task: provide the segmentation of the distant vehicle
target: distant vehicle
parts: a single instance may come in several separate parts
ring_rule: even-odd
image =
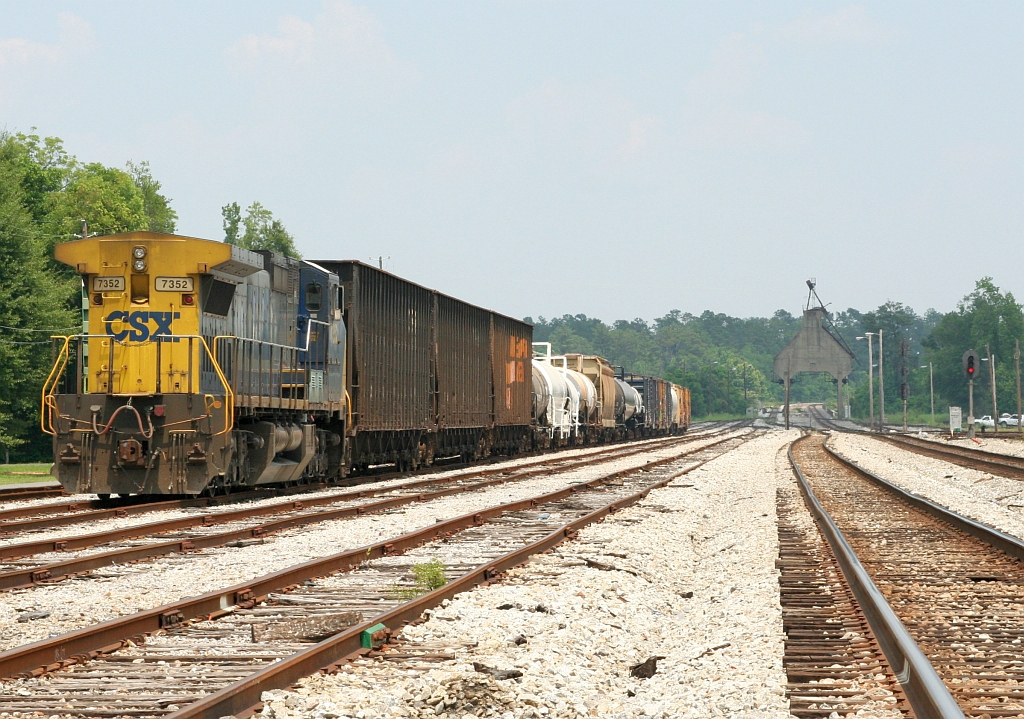
[[[995,428],[995,423],[993,419],[990,415],[986,415],[979,418],[975,418],[975,425],[981,427],[982,431],[986,428]]]
[[[1018,423],[1018,416],[1015,414],[1003,413],[998,421],[999,425],[1003,427],[1016,426]]]

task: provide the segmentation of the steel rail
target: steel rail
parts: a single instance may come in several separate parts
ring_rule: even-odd
[[[882,435],[880,438],[894,445],[915,453],[943,460],[966,468],[979,469],[1004,477],[1016,479],[1024,479],[1024,458],[964,447],[954,447],[939,445],[938,443],[906,436]]]
[[[35,488],[24,485],[18,485],[0,486],[0,502],[17,501],[21,500],[64,496],[68,496],[61,485],[58,482],[50,480],[31,484],[39,485]]]
[[[708,459],[671,475],[635,493],[617,500],[563,526],[531,544],[477,567],[446,585],[340,633],[292,656],[272,664],[255,673],[168,715],[165,719],[188,719],[248,715],[259,702],[264,691],[289,687],[298,680],[346,659],[367,652],[361,645],[361,633],[378,624],[382,624],[392,633],[402,626],[418,619],[424,611],[475,587],[495,580],[499,574],[521,564],[534,554],[544,552],[575,536],[579,530],[643,499],[651,492],[706,464]]]
[[[189,552],[223,546],[231,542],[264,537],[281,531],[323,522],[349,518],[383,511],[406,505],[473,491],[549,473],[544,469],[416,494],[387,498],[363,504],[282,518],[258,525],[234,530],[119,549],[61,561],[0,572],[0,590],[7,590],[56,581],[107,566],[124,564],[181,552]],[[239,518],[271,513],[281,513],[313,505],[306,500],[291,504],[273,505],[257,508],[219,514],[207,514],[149,525],[164,525],[162,532],[197,526],[209,526],[214,523],[202,520],[215,517],[218,523],[226,523]],[[647,463],[635,469],[655,467],[727,442],[733,438],[725,438],[673,456]],[[319,499],[328,504],[376,493],[360,492]],[[49,540],[42,543],[52,552],[59,541]],[[123,535],[131,530],[113,530],[113,534]],[[439,485],[444,480],[433,480]],[[396,487],[379,490],[389,491]]]
[[[23,676],[38,676],[48,671],[54,671],[75,662],[118,650],[128,641],[200,616],[215,616],[236,606],[251,606],[269,593],[297,584],[314,577],[327,575],[355,567],[364,561],[396,553],[482,523],[486,519],[510,512],[528,509],[543,503],[561,500],[585,489],[593,489],[625,475],[677,459],[667,458],[638,467],[616,471],[589,481],[533,497],[497,505],[437,523],[394,538],[301,563],[241,583],[132,614],[0,652],[0,678]],[[689,472],[703,464],[706,460],[689,467]],[[750,439],[745,436],[731,439]]]
[[[532,462],[515,466],[473,470],[450,477],[438,478],[428,477],[385,487],[373,487],[323,497],[300,499],[290,505],[286,503],[246,507],[238,510],[198,515],[137,525],[93,533],[0,545],[0,560],[28,557],[41,552],[70,551],[92,547],[103,543],[147,536],[199,526],[210,526],[244,519],[333,504],[395,491],[504,474],[524,478],[551,472],[555,469],[565,471],[588,464],[597,458],[602,461],[626,457],[655,448],[660,448],[679,443],[685,444],[709,438],[718,432],[685,439],[679,438],[641,447],[611,447],[582,456]],[[323,490],[325,485],[305,485],[301,492]],[[253,497],[238,495],[227,496],[219,499],[230,501],[237,497],[248,499]],[[173,503],[158,503],[162,509],[180,506]],[[211,505],[225,503],[199,499],[189,501],[206,502]],[[284,492],[274,492],[269,496],[280,496],[288,494]]]
[[[301,485],[293,487],[256,489],[214,497],[193,497],[152,501],[151,497],[161,498],[161,495],[140,495],[114,500],[82,500],[64,503],[0,510],[0,534],[70,525],[88,521],[96,521],[135,514],[185,507],[223,504],[280,495],[319,491],[331,486],[356,486],[386,480],[407,474],[403,472],[388,472],[375,475],[363,475],[338,482]],[[666,444],[676,441],[695,441],[740,428],[741,424],[735,427],[717,428],[700,434],[668,436],[615,444],[600,448],[577,459],[618,451],[631,451],[628,446],[642,441],[644,447],[650,448],[652,444]],[[435,465],[417,472],[424,475],[457,470],[462,463],[453,465]],[[472,470],[464,477],[484,476],[488,473],[507,471],[499,468]],[[35,498],[45,496],[67,496],[61,488],[52,494],[16,498]],[[548,458],[518,466],[538,466],[551,462]],[[508,457],[492,458],[489,463],[506,462]],[[25,517],[35,517],[45,515],[44,519],[15,521]],[[0,502],[6,498],[0,492]],[[0,559],[4,556],[0,549]]]
[[[273,489],[258,489],[215,497],[199,497],[158,501],[136,501],[110,506],[109,500],[90,500],[9,510],[15,518],[23,511],[37,518],[0,521],[0,535],[39,529],[46,529],[89,522],[181,508],[225,505],[255,499],[260,499],[306,492],[321,491],[328,486],[321,483]],[[51,507],[64,508],[65,514],[47,514]],[[105,508],[76,510],[73,508],[93,507],[98,505]],[[0,518],[5,515],[6,511],[0,511]]]
[[[792,442],[787,453],[806,503],[828,543],[875,636],[918,718],[923,719],[964,719],[964,714],[932,665],[879,590],[837,525],[819,501],[793,455],[793,447],[811,435],[806,435]]]

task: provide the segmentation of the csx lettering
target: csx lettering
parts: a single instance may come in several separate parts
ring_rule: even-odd
[[[133,312],[113,311],[107,317],[105,323],[106,333],[118,341],[144,342],[151,339],[158,341],[179,341],[173,334],[171,325],[174,319],[180,318],[180,313],[174,312],[138,311]],[[114,328],[115,323],[121,323],[121,329],[116,332]]]

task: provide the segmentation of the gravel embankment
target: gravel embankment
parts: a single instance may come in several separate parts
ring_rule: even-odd
[[[307,526],[268,537],[262,544],[218,548],[187,555],[173,555],[150,562],[106,568],[84,578],[0,594],[0,649],[5,649],[126,614],[248,580],[291,565],[379,541],[434,524],[438,519],[449,518],[499,504],[562,488],[568,484],[587,481],[614,471],[643,465],[647,461],[678,454],[717,441],[718,437],[673,447],[653,448],[651,452],[606,462],[597,462],[572,472],[562,472],[402,507],[389,512]],[[17,622],[24,612],[49,612],[49,616],[25,622]]]
[[[828,442],[838,453],[901,488],[907,490],[961,514],[1020,538],[1024,538],[1024,483],[917,454],[869,437],[847,434],[834,434]]]
[[[782,622],[775,562],[778,552],[775,501],[777,482],[793,480],[773,471],[776,453],[798,434],[773,431],[676,480],[671,487],[653,491],[645,501],[581,531],[576,539],[509,572],[503,582],[463,593],[402,634],[407,649],[456,654],[454,659],[420,663],[409,669],[396,662],[361,660],[335,675],[310,677],[295,691],[266,692],[264,715],[276,717],[504,717],[789,717],[784,685]],[[493,668],[522,671],[521,679],[499,680],[474,670],[474,662]],[[631,677],[630,667],[658,655],[657,672],[649,679]],[[586,564],[587,559],[615,568],[607,571]]]

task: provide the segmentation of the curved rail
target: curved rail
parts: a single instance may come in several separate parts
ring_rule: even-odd
[[[793,446],[810,436],[806,435],[789,446],[788,455],[807,505],[829,544],[887,659],[919,719],[963,718],[964,714],[925,655],[895,613],[871,578],[837,525],[815,496],[793,454]]]

